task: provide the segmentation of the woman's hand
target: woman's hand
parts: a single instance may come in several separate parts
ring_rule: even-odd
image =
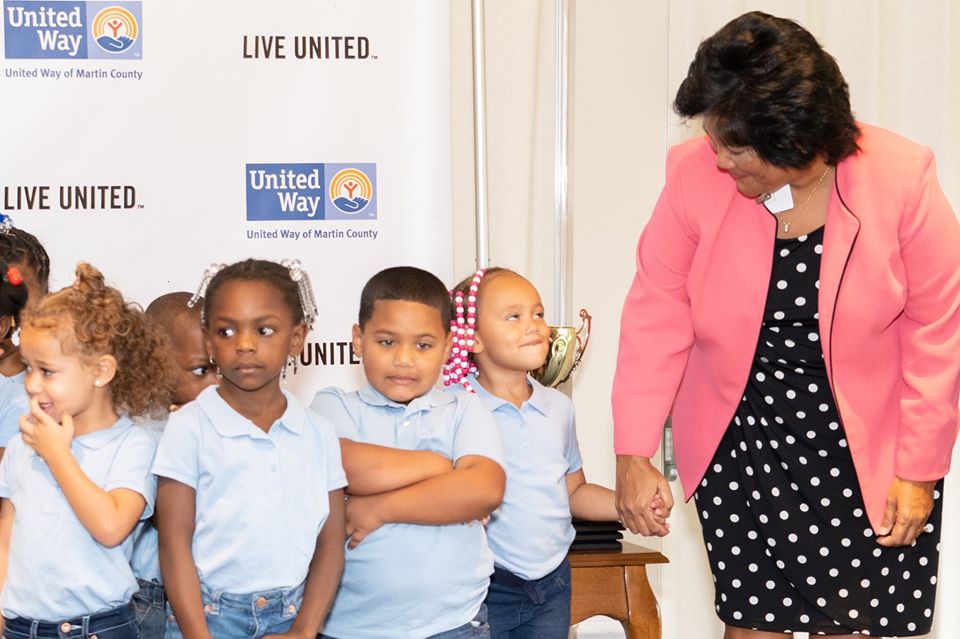
[[[670,527],[666,521],[674,504],[673,497],[668,483],[660,471],[655,468],[647,457],[624,455],[617,455],[616,505],[621,521],[631,532],[648,536],[664,536],[669,533]]]
[[[880,528],[877,532],[878,544],[885,547],[910,546],[923,531],[928,518],[933,509],[935,481],[916,482],[895,477],[888,491],[885,510]]]

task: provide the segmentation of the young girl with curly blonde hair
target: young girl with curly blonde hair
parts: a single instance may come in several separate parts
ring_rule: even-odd
[[[80,263],[75,284],[41,300],[24,313],[20,349],[26,369],[25,385],[31,412],[20,419],[21,433],[11,439],[0,467],[0,571],[5,639],[36,638],[121,639],[138,637],[131,598],[138,587],[128,561],[134,525],[152,514],[156,484],[150,470],[156,442],[147,430],[134,423],[133,418],[163,411],[169,404],[173,375],[167,366],[166,342],[135,305],[128,304],[119,291],[106,285],[102,274],[91,265]]]

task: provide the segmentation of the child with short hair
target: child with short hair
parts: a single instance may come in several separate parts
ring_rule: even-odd
[[[24,312],[20,349],[26,368],[25,387],[30,399],[30,413],[20,419],[21,434],[11,439],[0,467],[0,571],[5,638],[53,639],[102,635],[114,639],[139,637],[130,600],[138,586],[128,562],[134,525],[153,511],[155,481],[150,470],[156,442],[131,418],[162,412],[168,404],[173,377],[162,363],[167,361],[166,343],[135,306],[127,303],[120,292],[106,285],[102,274],[90,265],[80,263],[75,284],[41,300]]]
[[[202,299],[192,306],[188,305],[193,295],[187,292],[174,292],[160,296],[148,305],[145,315],[166,337],[170,346],[170,363],[175,373],[175,385],[169,410],[173,411],[196,398],[200,391],[217,382],[214,368],[209,362],[201,329],[200,306]],[[141,639],[163,639],[167,619],[166,602],[159,562],[157,529],[149,519],[139,523],[134,533],[134,542],[131,566],[140,588],[132,597]],[[145,424],[158,442],[162,434],[165,421],[157,420]]]
[[[253,259],[208,269],[200,290],[207,284],[202,319],[206,349],[220,376],[219,386],[205,388],[196,399],[169,416],[152,470],[159,476],[157,512],[162,576],[172,614],[165,629],[168,637],[256,638],[280,634],[314,637],[320,629],[337,588],[343,562],[345,480],[335,429],[279,386],[289,360],[299,355],[317,310],[308,278],[297,262],[277,263]]]
[[[502,505],[492,514],[486,530],[496,565],[486,601],[493,638],[566,639],[570,624],[570,569],[566,555],[575,535],[570,516],[594,520],[618,520],[613,490],[586,482],[576,435],[573,406],[565,394],[537,383],[527,372],[542,366],[548,354],[550,333],[539,294],[530,282],[511,270],[492,268],[478,271],[454,288],[455,327],[462,331],[446,369],[448,385],[460,383],[477,394],[495,416],[506,450],[507,487]]]
[[[204,388],[217,383],[216,370],[209,360],[204,342],[200,310],[204,300],[200,298],[192,305],[188,304],[193,296],[187,292],[173,292],[162,295],[149,304],[145,312],[147,317],[157,324],[170,341],[173,360],[177,373],[176,383],[171,411],[195,399]]]
[[[348,480],[347,531],[350,537],[343,579],[324,636],[346,639],[489,637],[483,602],[493,567],[483,527],[474,521],[485,517],[499,504],[503,494],[502,446],[493,418],[476,397],[466,393],[447,393],[435,387],[450,345],[450,307],[447,289],[434,275],[414,267],[394,267],[375,274],[363,288],[358,322],[352,329],[352,347],[362,362],[368,386],[349,394],[333,387],[319,391],[311,407],[337,425]]]

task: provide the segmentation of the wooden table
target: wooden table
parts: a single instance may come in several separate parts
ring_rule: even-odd
[[[571,624],[576,624],[594,615],[604,615],[621,622],[628,639],[661,639],[661,625],[658,604],[649,584],[646,571],[646,565],[666,563],[670,560],[660,553],[631,543],[621,542],[622,551],[607,550],[601,551],[571,551],[568,556],[571,565],[572,581]]]

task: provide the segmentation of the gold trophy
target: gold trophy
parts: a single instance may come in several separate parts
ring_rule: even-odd
[[[571,374],[579,365],[588,345],[591,329],[592,317],[585,309],[581,309],[579,315],[582,321],[581,327],[577,329],[570,326],[551,326],[550,346],[546,360],[542,366],[530,372],[535,379],[546,387],[555,387],[567,381]]]

